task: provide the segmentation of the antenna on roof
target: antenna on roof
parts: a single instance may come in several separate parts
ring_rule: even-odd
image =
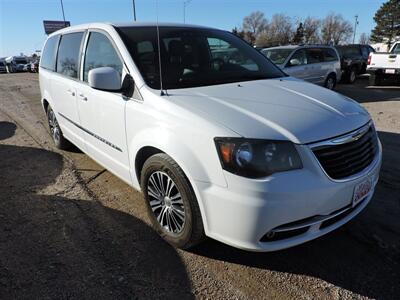
[[[157,30],[157,34],[158,52],[159,69],[160,81],[160,94],[161,96],[165,95],[163,88],[162,79],[162,72],[161,53],[161,47],[159,30],[158,11],[158,0],[156,0],[156,8],[157,22],[156,26]]]

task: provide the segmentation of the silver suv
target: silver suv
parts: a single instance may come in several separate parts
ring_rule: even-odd
[[[321,46],[305,45],[301,46],[295,45],[289,45],[262,49],[261,52],[269,59],[278,66],[286,73],[292,76],[317,84],[322,85],[329,89],[333,89],[341,76],[341,69],[339,55],[335,48],[328,46]]]

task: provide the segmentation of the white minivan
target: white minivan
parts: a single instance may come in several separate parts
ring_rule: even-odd
[[[43,49],[39,74],[43,107],[47,115],[52,136],[57,147],[65,150],[71,142],[96,161],[136,189],[142,191],[154,229],[175,247],[188,248],[197,244],[207,236],[238,248],[256,251],[273,251],[297,245],[323,235],[346,223],[364,209],[372,197],[378,179],[381,162],[381,146],[370,115],[356,102],[335,92],[288,76],[260,53],[242,40],[229,32],[205,27],[176,24],[106,24],[101,23],[75,26],[60,30],[49,36]]]

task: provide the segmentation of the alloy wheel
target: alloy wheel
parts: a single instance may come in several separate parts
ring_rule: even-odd
[[[185,210],[182,196],[175,183],[167,173],[161,171],[157,171],[152,173],[147,182],[147,190],[149,198],[150,206],[158,222],[163,229],[169,233],[178,234],[183,230],[185,223]]]
[[[353,83],[356,79],[356,75],[354,71],[351,71],[350,76],[350,82]]]
[[[335,79],[333,77],[329,77],[327,80],[326,87],[331,90],[334,88],[335,83]]]
[[[58,142],[60,139],[60,130],[57,119],[56,118],[53,110],[51,108],[48,114],[48,121],[51,134],[54,140],[54,141]]]

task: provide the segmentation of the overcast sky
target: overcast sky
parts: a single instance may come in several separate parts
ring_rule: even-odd
[[[331,12],[340,13],[353,24],[355,15],[359,15],[359,23],[356,41],[362,32],[369,33],[374,26],[373,17],[376,11],[384,1],[378,0],[193,0],[186,6],[186,23],[210,26],[230,30],[234,27],[240,27],[245,16],[256,10],[264,12],[268,20],[274,13],[284,13],[296,20],[309,16],[322,18]],[[0,56],[19,55],[21,52],[28,55],[41,48],[45,38],[42,20],[62,20],[62,14],[60,0],[0,0]],[[123,22],[133,20],[132,0],[63,0],[66,19],[73,25],[98,21]],[[183,22],[183,0],[158,0],[159,21]],[[156,0],[136,0],[137,17],[138,21],[156,21]]]

